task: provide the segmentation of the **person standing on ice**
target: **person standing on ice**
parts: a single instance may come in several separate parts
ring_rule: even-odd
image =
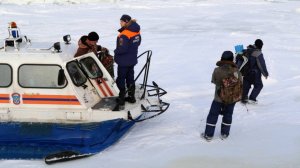
[[[212,74],[212,78],[211,82],[216,85],[215,90],[215,94],[208,116],[207,116],[205,132],[201,134],[201,137],[210,142],[213,138],[217,121],[220,114],[223,115],[221,127],[221,138],[224,139],[229,136],[230,129],[232,121],[232,117],[236,101],[240,100],[242,88],[241,83],[242,85],[242,77],[236,65],[233,61],[234,57],[232,51],[224,51],[221,57],[221,60],[216,63],[217,66]],[[234,99],[234,94],[228,94],[229,96],[227,103],[225,103],[223,98],[220,93],[223,87],[224,79],[229,79],[227,78],[231,76],[236,79],[236,82],[240,84],[238,88],[239,88],[238,94],[240,98]]]
[[[120,24],[121,28],[118,30],[120,33],[117,38],[116,48],[114,51],[115,54],[114,59],[118,66],[117,71],[117,77],[116,82],[118,87],[120,91],[119,93],[118,104],[116,110],[120,110],[124,109],[125,101],[132,103],[136,103],[135,94],[134,68],[134,66],[137,64],[138,48],[141,43],[140,27],[138,23],[128,15],[125,14],[120,17]],[[128,97],[125,98],[126,90],[126,85],[128,92]]]
[[[249,72],[244,76],[243,81],[243,90],[242,103],[257,103],[257,97],[262,89],[263,87],[262,78],[261,80],[262,75],[267,79],[269,75],[267,69],[262,51],[261,51],[263,46],[263,42],[261,39],[257,39],[254,44],[253,47],[254,49],[252,53],[249,57]],[[252,84],[254,87],[249,97],[248,99],[248,94]]]

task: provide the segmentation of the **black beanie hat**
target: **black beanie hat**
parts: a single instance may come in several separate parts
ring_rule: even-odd
[[[121,16],[120,20],[121,20],[127,23],[131,20],[131,17],[128,15],[125,14]]]
[[[262,49],[263,43],[264,42],[260,39],[258,39],[255,41],[255,45],[258,49]]]
[[[80,40],[83,44],[87,42],[86,41],[88,37],[87,35],[83,35],[80,39]]]
[[[99,39],[99,35],[95,32],[90,32],[88,35],[88,40],[93,41],[98,41]]]
[[[233,61],[233,59],[234,57],[232,52],[230,51],[224,51],[221,58],[221,61]]]

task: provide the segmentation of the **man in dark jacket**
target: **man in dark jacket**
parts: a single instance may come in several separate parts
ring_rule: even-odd
[[[249,58],[249,72],[244,76],[243,83],[243,90],[242,103],[249,103],[247,102],[253,103],[257,103],[257,97],[259,94],[263,87],[262,78],[261,80],[262,75],[267,79],[269,75],[266,67],[265,60],[263,54],[261,50],[263,46],[263,42],[261,39],[257,39],[254,45],[253,46],[253,50]],[[252,84],[254,87],[248,99],[248,94]]]
[[[136,103],[135,94],[134,67],[137,63],[138,48],[141,43],[140,27],[136,20],[132,19],[129,15],[122,15],[120,21],[121,29],[117,30],[120,32],[117,39],[117,46],[114,51],[115,55],[115,61],[118,65],[116,82],[118,87],[120,91],[119,95],[118,104],[119,110],[124,109],[125,100],[131,103]],[[127,84],[128,93],[128,97],[125,98],[126,90],[126,86]]]
[[[214,71],[212,76],[212,80],[211,82],[215,84],[215,94],[209,113],[207,117],[205,132],[200,135],[206,140],[211,141],[214,135],[216,125],[218,118],[218,117],[221,113],[223,115],[221,129],[221,138],[224,139],[228,137],[229,135],[232,119],[233,111],[236,103],[234,102],[227,104],[223,103],[223,102],[219,95],[220,91],[223,81],[223,79],[227,78],[230,74],[233,74],[236,78],[242,82],[242,77],[240,72],[239,72],[237,67],[233,61],[234,56],[232,52],[230,51],[224,51],[221,58],[221,61],[218,61],[216,65],[218,66]]]

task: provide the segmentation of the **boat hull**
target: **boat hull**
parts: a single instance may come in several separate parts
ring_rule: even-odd
[[[81,154],[94,154],[103,150],[116,142],[134,125],[134,122],[122,119],[115,119],[101,122],[68,124],[58,123],[39,123],[17,122],[4,122],[0,123],[0,159],[40,159],[52,154],[68,151],[72,151]]]

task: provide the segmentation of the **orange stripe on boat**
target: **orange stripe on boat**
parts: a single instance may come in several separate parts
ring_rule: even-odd
[[[25,98],[53,98],[68,99],[77,99],[77,97],[73,95],[29,95],[23,94],[22,97]]]
[[[10,103],[10,100],[0,100],[0,103]]]
[[[10,103],[10,94],[0,94],[0,103]]]
[[[105,97],[107,97],[107,94],[106,93],[101,85],[101,82],[99,85],[97,82],[98,87],[104,96]]]
[[[30,95],[22,94],[23,104],[48,104],[65,105],[80,105],[80,103],[77,98],[76,96],[72,95]]]
[[[110,88],[104,79],[103,78],[101,79],[105,87],[108,91],[110,95],[110,96],[114,96]]]
[[[80,102],[76,102],[62,101],[39,101],[27,100],[23,100],[23,104],[46,104],[61,105],[80,105]]]

